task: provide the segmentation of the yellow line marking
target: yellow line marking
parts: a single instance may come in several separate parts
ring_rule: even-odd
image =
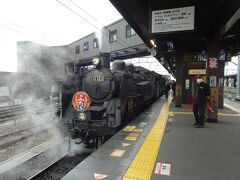
[[[170,116],[174,116],[173,112],[169,112],[168,115]]]
[[[240,113],[240,110],[237,108],[226,103],[224,103],[224,107],[225,106],[230,109],[231,109],[236,112]]]
[[[190,115],[194,113],[192,112],[173,112],[173,114],[180,115]]]
[[[193,112],[173,112],[174,114],[179,115],[193,115]],[[219,111],[218,115],[223,116],[240,116],[240,114],[232,114],[220,113]]]
[[[123,178],[123,180],[150,180],[154,166],[158,153],[162,139],[164,131],[168,117],[168,113],[171,102],[171,99],[169,99],[164,102],[163,106],[159,115],[154,125],[151,129],[150,131],[132,162]]]
[[[218,115],[223,116],[240,116],[240,114],[230,114],[222,113],[218,113]]]

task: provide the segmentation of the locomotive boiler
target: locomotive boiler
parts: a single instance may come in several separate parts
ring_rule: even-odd
[[[131,64],[126,65],[124,61],[118,60],[114,61],[112,65],[112,69],[105,68],[99,59],[95,58],[92,62],[94,66],[90,69],[82,66],[77,68],[71,76],[69,76],[62,86],[62,115],[64,122],[68,125],[73,139],[79,139],[86,144],[97,143],[99,137],[103,141],[113,135],[122,127],[126,124],[145,108],[155,100],[161,96],[163,87],[165,83],[164,77],[154,72],[141,67],[135,67]]]

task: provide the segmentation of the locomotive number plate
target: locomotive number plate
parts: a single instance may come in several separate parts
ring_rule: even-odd
[[[90,76],[90,81],[99,82],[101,82],[105,80],[104,76]]]

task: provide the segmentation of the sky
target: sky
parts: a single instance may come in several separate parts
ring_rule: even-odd
[[[100,28],[101,27],[109,24],[121,18],[123,18],[108,0],[5,0],[7,1],[0,1],[0,71],[4,71],[17,72],[17,54],[16,41],[32,41],[49,46],[62,45],[70,44],[71,43],[86,35],[96,31],[96,27],[92,26],[91,23]],[[228,63],[228,65],[225,69],[225,74],[231,74],[236,72],[236,66],[232,63]],[[232,61],[237,64],[237,57]],[[67,9],[65,6],[66,6],[72,10]],[[85,21],[91,22],[89,24]],[[87,14],[83,12],[87,12]]]
[[[237,74],[237,70],[238,58],[237,56],[233,57],[232,56],[231,62],[228,62],[225,67],[225,75],[228,75]]]
[[[99,27],[109,24],[121,18],[123,18],[108,0],[36,0],[9,0],[5,1],[1,1],[0,6],[0,71],[4,71],[17,72],[17,58],[16,41],[34,41],[48,46],[59,45],[65,45],[75,41],[80,38],[95,31],[97,29],[85,21],[86,20]],[[61,4],[62,3],[65,5],[75,12],[75,14]],[[85,14],[84,11],[88,13],[92,18]],[[81,15],[85,20],[80,17]]]

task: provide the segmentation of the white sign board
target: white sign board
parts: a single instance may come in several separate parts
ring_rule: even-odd
[[[217,83],[217,77],[215,76],[210,76],[210,87],[216,87]]]
[[[190,83],[189,79],[186,79],[185,82],[185,89],[189,89],[190,85]]]
[[[193,6],[188,6],[190,7],[185,7],[179,8],[169,9],[152,11],[152,33],[156,33],[171,32],[179,31],[194,30],[194,23],[195,7]]]
[[[189,69],[188,72],[189,75],[195,75],[202,74],[206,74],[206,69]]]

